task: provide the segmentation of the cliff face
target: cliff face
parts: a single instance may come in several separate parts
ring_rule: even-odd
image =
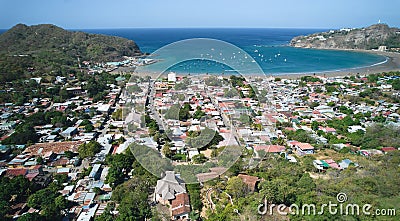
[[[11,55],[28,55],[37,57],[46,54],[45,58],[58,57],[67,60],[71,57],[74,61],[77,56],[87,60],[98,61],[103,61],[120,60],[124,56],[133,56],[141,54],[139,47],[133,41],[118,37],[95,34],[90,34],[82,32],[76,32],[68,31],[56,26],[47,24],[28,26],[23,24],[19,24],[4,33],[0,35],[0,54]]]
[[[383,45],[389,48],[396,48],[400,47],[400,29],[396,28],[391,28],[385,24],[377,24],[365,28],[357,29],[344,29],[333,31],[312,34],[307,36],[300,36],[296,37],[291,40],[290,45],[296,47],[309,48],[332,49],[373,49]]]

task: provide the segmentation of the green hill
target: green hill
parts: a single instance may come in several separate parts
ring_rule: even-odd
[[[296,47],[309,48],[332,49],[376,49],[380,46],[386,46],[390,49],[400,47],[400,28],[392,28],[385,24],[376,24],[368,27],[363,28],[349,29],[333,30],[328,32],[317,33],[306,36],[300,36],[296,37],[291,40],[290,45]]]
[[[29,26],[23,24],[19,24],[0,35],[0,82],[12,80],[27,74],[32,71],[46,73],[64,73],[71,69],[78,67],[78,56],[82,62],[84,60],[95,62],[116,61],[122,60],[124,56],[136,56],[142,53],[134,41],[118,37],[95,34],[90,34],[82,32],[68,31],[56,26],[48,24]]]

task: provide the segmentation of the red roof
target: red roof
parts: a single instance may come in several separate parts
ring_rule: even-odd
[[[171,205],[172,216],[178,216],[182,214],[189,213],[190,213],[191,210],[190,207],[189,197],[187,193],[179,193],[181,194],[177,194],[175,199],[172,200]]]
[[[295,145],[302,150],[314,150],[314,148],[311,144],[307,143],[299,143]]]
[[[29,181],[31,181],[38,175],[40,174],[37,172],[35,173],[30,173],[25,176]]]
[[[327,127],[324,129],[328,132],[336,132],[336,129],[328,127]]]
[[[2,141],[9,137],[8,135],[5,135],[1,137],[0,140],[1,141]]]
[[[397,149],[393,147],[383,147],[381,150],[384,152],[396,151]]]
[[[27,169],[23,168],[9,168],[8,170],[7,168],[6,175],[6,176],[15,177],[20,175],[24,176],[27,172]]]
[[[247,184],[249,188],[253,191],[255,190],[256,184],[259,180],[259,178],[254,176],[251,176],[243,174],[239,174],[238,177],[242,179],[243,182]]]
[[[221,133],[229,133],[230,131],[225,128],[222,128],[218,131]]]
[[[254,150],[258,151],[260,150],[264,150],[265,152],[272,153],[279,153],[285,151],[285,147],[284,146],[276,145],[258,145],[254,147]]]
[[[319,129],[327,132],[336,132],[336,129],[329,127],[325,127],[319,126]]]
[[[386,116],[387,116],[391,114],[391,112],[389,111],[387,111],[382,114]]]

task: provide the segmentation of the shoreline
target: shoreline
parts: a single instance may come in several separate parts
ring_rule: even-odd
[[[400,53],[391,52],[377,51],[358,49],[333,49],[317,48],[313,48],[319,50],[329,50],[346,51],[350,51],[362,53],[368,53],[382,56],[386,58],[386,60],[382,62],[378,62],[378,63],[363,67],[359,67],[351,68],[340,70],[322,71],[316,72],[294,73],[287,73],[268,75],[269,76],[284,78],[289,79],[296,79],[304,76],[308,76],[313,75],[323,77],[342,77],[355,75],[359,74],[360,75],[366,75],[385,72],[396,71],[400,71]]]
[[[370,50],[354,49],[322,49],[314,48],[320,50],[329,50],[348,51],[352,51],[362,53],[369,53],[382,56],[386,58],[385,61],[374,64],[367,66],[361,67],[349,68],[341,70],[332,70],[311,72],[293,73],[284,73],[268,74],[262,75],[268,77],[275,77],[289,79],[297,79],[302,77],[311,75],[323,77],[341,77],[355,75],[365,75],[385,72],[396,71],[400,71],[400,53],[392,52],[374,51]],[[221,75],[221,73],[177,73],[177,75],[183,76],[192,75],[190,76],[199,75]],[[161,74],[157,73],[143,73],[134,72],[134,75],[143,76],[150,75],[148,76],[157,77],[161,75],[166,75],[166,73]],[[247,74],[246,76],[251,77],[260,77],[260,74]],[[230,74],[223,74],[228,76]]]

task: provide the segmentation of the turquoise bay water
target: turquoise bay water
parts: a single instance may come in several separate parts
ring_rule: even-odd
[[[385,61],[385,57],[367,53],[354,52],[348,51],[307,49],[289,47],[288,44],[293,37],[300,35],[304,35],[327,30],[315,29],[233,29],[228,28],[218,29],[214,28],[210,29],[205,28],[193,29],[94,29],[80,30],[86,32],[118,36],[133,40],[138,44],[142,51],[151,53],[164,46],[180,40],[195,38],[210,38],[225,41],[234,45],[242,49],[252,56],[266,74],[303,73],[310,73],[351,69],[359,67],[367,67]],[[182,62],[170,68],[172,70],[181,73],[229,73],[229,67],[216,62],[200,60]]]

